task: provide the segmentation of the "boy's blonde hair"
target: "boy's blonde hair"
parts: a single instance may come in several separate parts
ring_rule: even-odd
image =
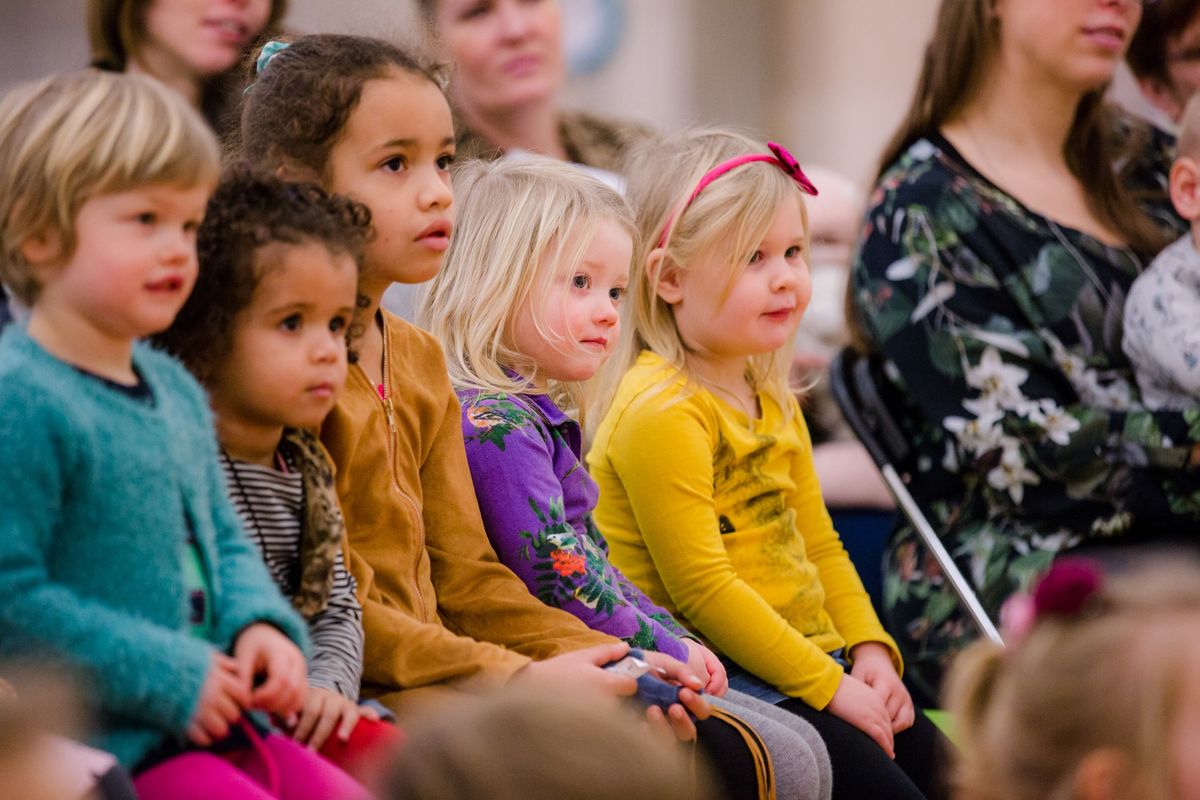
[[[978,642],[959,656],[947,679],[948,708],[955,714],[960,755],[954,782],[965,800],[1053,800],[1073,797],[1073,782],[1083,758],[1102,749],[1121,754],[1129,768],[1117,796],[1140,800],[1166,800],[1170,797],[1171,735],[1176,726],[1185,674],[1194,669],[1200,622],[1200,566],[1188,559],[1157,560],[1108,580],[1076,617],[1053,616],[1036,622],[1026,638],[1007,651],[987,642]]]
[[[736,167],[711,183],[675,218],[702,177],[720,163],[747,153],[768,153],[764,143],[736,131],[724,129],[697,129],[668,140],[652,141],[632,152],[627,164],[628,184],[627,195],[636,215],[640,244],[635,250],[620,345],[601,373],[595,400],[588,412],[602,418],[622,378],[643,350],[654,351],[687,379],[689,354],[676,326],[671,305],[662,300],[657,293],[658,270],[651,274],[647,267],[648,258],[657,247],[665,227],[670,225],[663,247],[662,265],[670,264],[683,271],[693,270],[699,262],[720,265],[712,280],[723,281],[725,295],[731,291],[753,252],[759,247],[783,202],[795,197],[807,231],[807,211],[796,182],[775,165],[765,162],[753,162]],[[755,389],[765,391],[790,418],[794,407],[789,379],[790,344],[777,351],[748,358],[748,377]],[[806,241],[803,256],[809,255]]]
[[[178,94],[147,77],[88,69],[60,74],[14,89],[0,104],[0,280],[26,305],[36,301],[41,285],[22,253],[22,245],[33,237],[51,237],[58,244],[60,262],[70,259],[75,247],[75,219],[82,204],[91,197],[125,191],[144,185],[174,185],[188,188],[215,182],[219,167],[218,143],[202,118]]]
[[[430,283],[420,315],[420,324],[442,341],[452,382],[456,387],[516,393],[528,391],[539,379],[539,366],[512,346],[516,315],[534,292],[547,291],[552,279],[568,279],[582,259],[601,221],[614,221],[636,241],[636,230],[631,210],[617,192],[573,166],[548,159],[530,159],[469,162],[455,173],[454,186],[458,209],[455,232],[442,269]],[[579,388],[555,385],[552,392],[579,410]],[[535,327],[553,344],[544,320],[534,319]],[[564,275],[551,274],[553,268]]]

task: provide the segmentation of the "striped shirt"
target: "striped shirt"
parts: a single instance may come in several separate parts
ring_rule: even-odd
[[[299,554],[302,522],[305,512],[303,482],[299,472],[271,468],[232,459],[222,452],[222,461],[230,497],[250,538],[260,550],[275,582],[285,596],[292,597],[297,590],[301,571]],[[343,555],[339,550],[335,561],[333,586],[326,608],[308,620],[313,647],[309,665],[309,684],[336,692],[352,700],[358,700],[363,660],[363,632],[361,607],[355,595],[355,581],[344,565]]]

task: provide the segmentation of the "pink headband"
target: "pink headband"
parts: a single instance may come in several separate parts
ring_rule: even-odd
[[[760,161],[775,164],[796,182],[802,191],[814,197],[819,191],[804,173],[795,158],[782,145],[768,141],[767,146],[772,154],[754,153],[735,157],[719,164],[707,172],[700,180],[683,206],[668,219],[659,238],[658,247],[664,247],[669,232],[674,222],[691,204],[701,192],[705,188],[720,176],[741,165]]]

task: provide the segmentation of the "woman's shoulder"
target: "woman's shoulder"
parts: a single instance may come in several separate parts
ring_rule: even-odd
[[[627,120],[597,115],[581,111],[572,110],[562,112],[559,117],[560,133],[572,160],[585,165],[622,174],[625,158],[634,147],[652,138],[656,134],[649,126]]]

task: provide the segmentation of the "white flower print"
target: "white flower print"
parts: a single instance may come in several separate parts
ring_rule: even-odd
[[[999,408],[1016,408],[1024,398],[1019,388],[1028,377],[1028,371],[1024,369],[1004,362],[996,348],[990,346],[984,350],[978,366],[966,368],[965,377],[968,385],[979,390],[985,399],[990,397]]]
[[[984,528],[974,535],[965,539],[956,554],[969,556],[969,569],[972,581],[976,587],[982,587],[985,583],[987,563],[996,545],[996,537],[994,531],[989,528]]]
[[[983,411],[974,419],[969,420],[963,417],[952,416],[944,419],[943,424],[946,429],[955,435],[964,449],[977,456],[988,452],[999,446],[1003,437],[1003,433],[999,425],[1001,414],[995,411]]]
[[[1025,485],[1034,485],[1040,483],[1039,476],[1027,468],[1017,440],[1006,436],[1003,441],[1000,463],[988,472],[987,481],[995,489],[1008,492],[1014,502],[1020,504],[1023,499]]]
[[[1029,412],[1028,417],[1032,422],[1043,428],[1048,439],[1061,446],[1067,446],[1070,442],[1070,435],[1081,428],[1079,421],[1050,399],[1043,399]]]

